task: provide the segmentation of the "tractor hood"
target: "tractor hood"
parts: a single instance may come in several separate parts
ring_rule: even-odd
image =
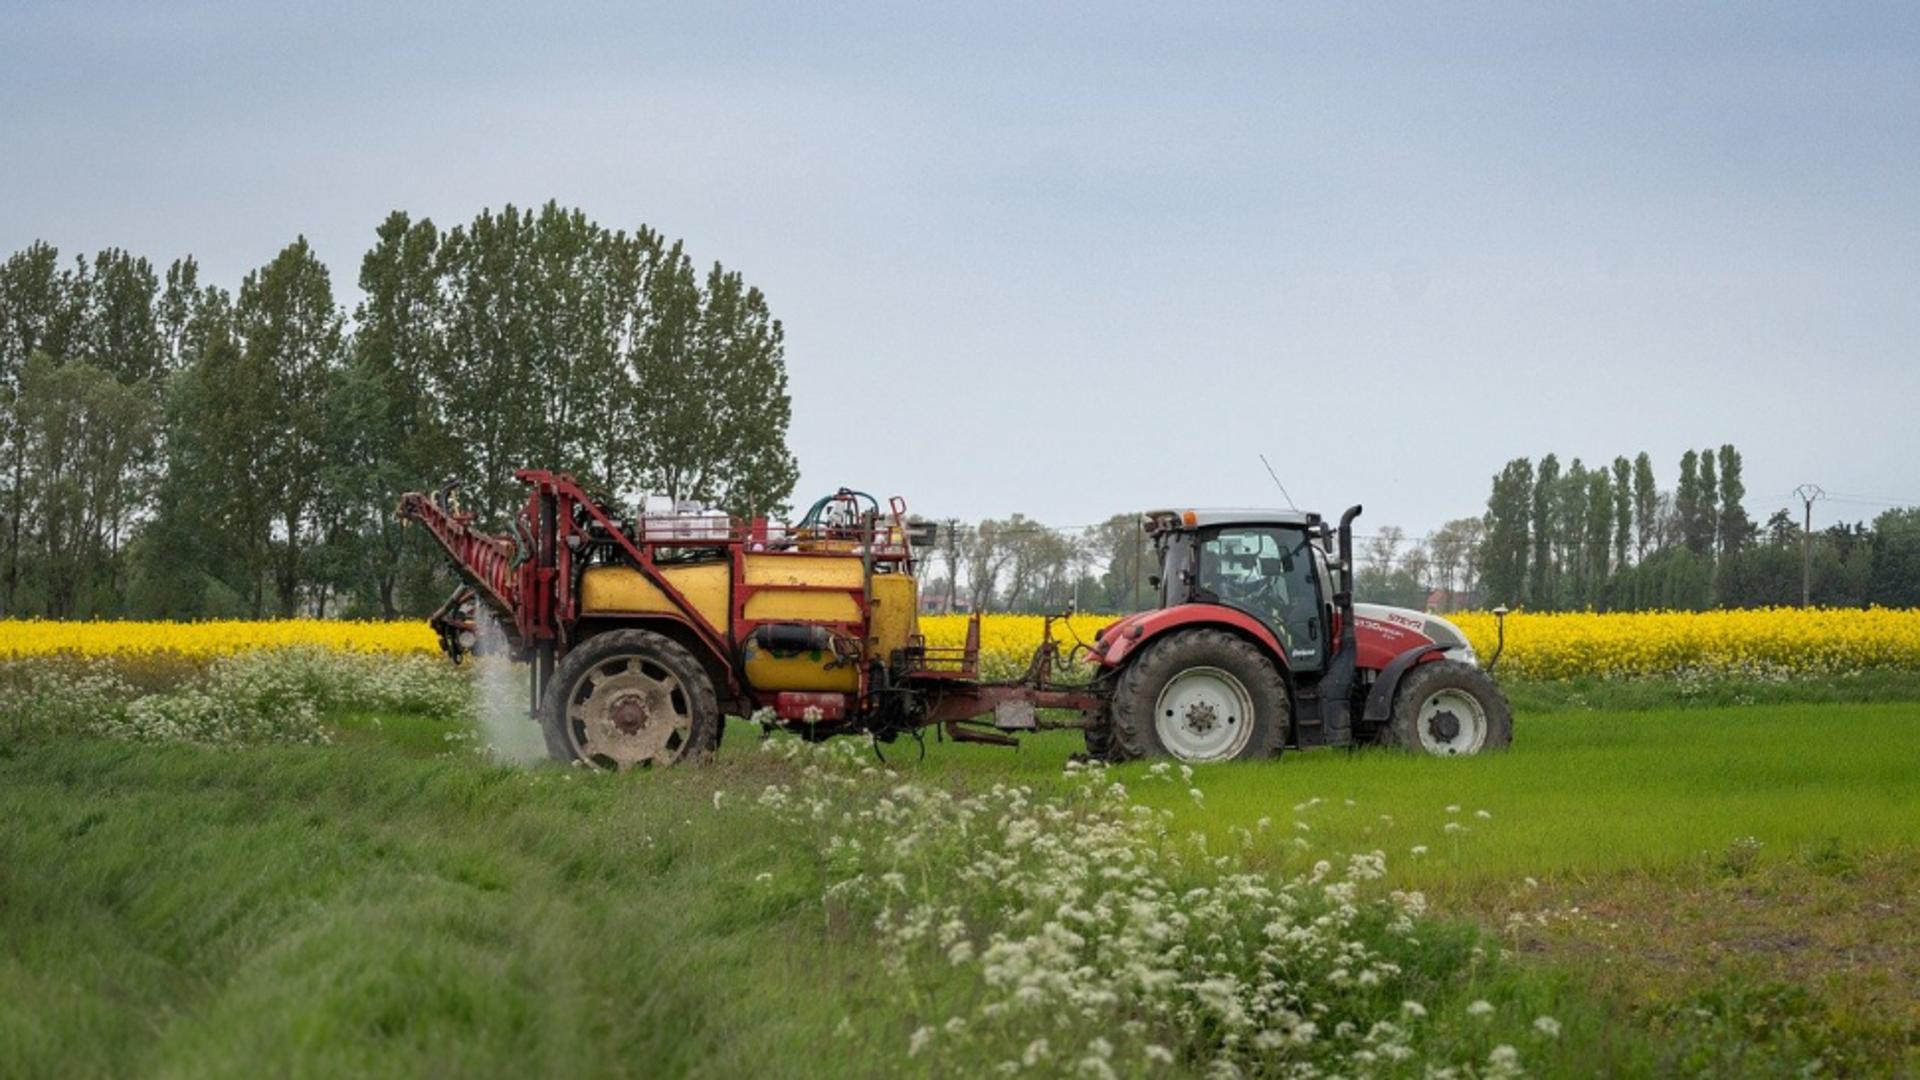
[[[1424,636],[1449,651],[1454,658],[1477,664],[1478,660],[1467,638],[1455,624],[1438,615],[1405,608],[1357,602],[1354,606],[1356,621],[1363,631],[1369,622],[1387,627],[1405,629]]]

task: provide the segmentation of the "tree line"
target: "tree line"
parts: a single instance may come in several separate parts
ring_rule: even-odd
[[[1479,561],[1483,572],[1475,601],[1551,611],[1737,608],[1797,605],[1802,599],[1804,560],[1810,555],[1811,602],[1822,606],[1920,605],[1920,508],[1888,509],[1872,523],[1837,524],[1808,539],[1791,511],[1782,507],[1760,527],[1746,513],[1741,453],[1731,444],[1682,454],[1674,487],[1660,488],[1647,452],[1589,469],[1576,457],[1564,470],[1554,453],[1540,459],[1516,458],[1492,478]]]
[[[358,270],[359,302],[348,312],[325,266],[301,237],[229,289],[203,282],[191,256],[161,269],[119,248],[64,261],[54,246],[37,241],[0,265],[0,615],[177,617],[352,614],[388,617],[430,609],[444,590],[430,543],[392,518],[398,492],[462,479],[467,507],[497,523],[524,497],[512,470],[536,464],[568,471],[609,494],[650,491],[743,513],[782,510],[798,472],[785,440],[790,416],[782,328],[761,292],[717,262],[702,273],[682,245],[647,227],[613,231],[551,201],[537,210],[491,209],[452,229],[396,211],[380,224]]]
[[[1419,538],[1392,524],[1357,537],[1355,595],[1362,601],[1441,611],[1502,604],[1542,611],[1743,608],[1800,604],[1804,569],[1813,605],[1920,607],[1920,508],[1888,508],[1872,522],[1837,523],[1807,538],[1793,512],[1782,507],[1759,525],[1747,513],[1742,457],[1735,446],[1725,445],[1682,454],[1675,485],[1663,489],[1647,452],[1591,468],[1576,457],[1563,467],[1556,454],[1512,460],[1493,479],[1485,514],[1453,520]],[[1056,530],[1019,514],[975,523],[940,522],[922,595],[937,610],[1042,612],[1062,610],[1070,603],[1084,610],[1123,612],[1157,604],[1156,555],[1142,533],[1140,513],[1123,513],[1089,527]]]
[[[922,550],[922,606],[941,611],[1059,612],[1070,604],[1080,610],[1121,613],[1157,605],[1159,590],[1152,580],[1159,559],[1142,526],[1142,512],[1114,514],[1098,524],[1071,528],[1053,528],[1020,514],[972,523],[955,520],[936,520],[932,543]],[[1392,525],[1358,538],[1356,596],[1363,600],[1421,609],[1435,596],[1465,598],[1477,586],[1483,525],[1478,517],[1452,521],[1421,539],[1410,541],[1402,529]]]

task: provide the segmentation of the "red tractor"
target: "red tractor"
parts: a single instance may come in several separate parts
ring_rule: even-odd
[[[1443,756],[1472,755],[1510,745],[1513,721],[1504,695],[1458,628],[1436,615],[1352,602],[1351,523],[1361,510],[1354,506],[1333,529],[1318,514],[1269,510],[1198,510],[1150,512],[1144,523],[1158,554],[1160,607],[1124,618],[1102,630],[1091,652],[1106,708],[1087,734],[1090,752],[1113,758],[1171,756],[1194,762],[1264,757],[1287,747],[1383,745]]]
[[[1288,747],[1387,745],[1444,756],[1471,755],[1508,745],[1512,722],[1505,698],[1456,627],[1434,616],[1352,603],[1351,509],[1335,530],[1315,514],[1271,511],[1173,511],[1150,513],[1143,522],[1159,557],[1160,607],[1122,619],[1065,653],[1048,628],[1021,679],[989,682],[980,677],[978,615],[962,648],[930,647],[919,632],[915,545],[923,539],[896,497],[888,506],[846,489],[820,500],[793,526],[686,509],[626,517],[563,474],[525,470],[530,500],[503,535],[483,533],[454,504],[451,491],[403,496],[398,515],[423,524],[447,552],[463,584],[431,620],[454,661],[475,647],[483,620],[498,619],[510,655],[530,663],[531,706],[555,758],[615,768],[660,766],[702,757],[716,749],[725,717],[750,717],[815,738],[856,733],[884,742],[937,725],[955,740],[1013,745],[1017,734],[1047,728],[1082,728],[1090,754],[1112,760],[1164,756],[1195,763],[1262,758]],[[1056,681],[1083,654],[1095,673],[1090,681]]]

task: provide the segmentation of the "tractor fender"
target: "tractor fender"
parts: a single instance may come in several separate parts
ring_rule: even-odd
[[[1371,724],[1385,724],[1391,717],[1394,700],[1399,685],[1408,671],[1420,663],[1446,659],[1446,646],[1429,642],[1406,649],[1393,657],[1380,671],[1369,691],[1362,717],[1363,722]]]
[[[1271,630],[1252,615],[1228,606],[1202,603],[1188,603],[1128,616],[1102,629],[1090,651],[1092,660],[1103,669],[1116,669],[1143,646],[1168,633],[1200,626],[1217,627],[1249,639],[1266,652],[1289,683],[1291,676],[1281,644]]]

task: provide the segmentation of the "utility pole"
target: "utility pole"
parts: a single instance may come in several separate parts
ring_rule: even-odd
[[[957,555],[957,532],[959,525],[958,518],[949,518],[947,522],[947,538],[949,583],[946,613],[951,615],[956,612],[958,566]]]
[[[1811,506],[1814,501],[1824,498],[1826,494],[1822,488],[1815,484],[1803,484],[1796,488],[1794,494],[1803,499],[1804,509],[1803,540],[1803,575],[1802,608],[1810,607],[1811,553]]]

